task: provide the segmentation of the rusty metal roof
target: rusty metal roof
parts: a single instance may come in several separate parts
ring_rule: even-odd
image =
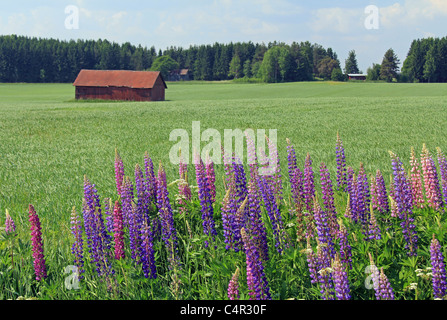
[[[159,71],[139,71],[117,70],[90,70],[82,69],[77,78],[73,84],[74,86],[97,87],[119,87],[142,88],[153,88],[158,77],[160,77],[165,87],[167,87],[165,82]]]

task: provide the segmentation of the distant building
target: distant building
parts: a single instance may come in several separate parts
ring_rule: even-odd
[[[75,99],[92,99],[115,100],[140,101],[161,101],[165,100],[165,90],[167,86],[160,72],[144,71],[110,70],[88,70],[82,69],[77,78],[73,84],[76,88]]]
[[[178,69],[176,70],[172,70],[169,75],[168,77],[168,81],[187,81],[191,80],[190,73],[189,69]]]
[[[348,79],[351,80],[364,80],[362,81],[366,80],[367,75],[365,74],[348,74]]]

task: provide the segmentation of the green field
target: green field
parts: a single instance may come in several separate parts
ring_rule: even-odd
[[[347,83],[323,82],[268,84],[245,84],[202,82],[168,83],[165,102],[78,102],[74,100],[74,88],[69,84],[0,84],[0,224],[4,224],[4,213],[7,208],[15,220],[20,234],[27,240],[28,230],[27,213],[28,204],[33,204],[41,217],[48,254],[50,273],[57,274],[42,291],[43,299],[61,299],[75,297],[72,293],[62,292],[59,281],[65,277],[59,271],[71,262],[70,212],[73,206],[82,211],[83,179],[85,174],[96,186],[101,197],[115,197],[114,166],[115,147],[119,150],[130,176],[136,163],[142,164],[145,150],[149,153],[156,165],[160,160],[167,169],[168,182],[177,179],[178,168],[169,163],[169,152],[174,142],[169,141],[169,133],[175,129],[186,129],[190,134],[193,121],[200,121],[202,130],[213,128],[223,133],[225,129],[278,129],[278,146],[286,190],[288,186],[286,137],[294,144],[301,168],[307,153],[311,154],[317,175],[319,163],[324,162],[335,176],[335,142],[337,131],[341,135],[345,148],[347,163],[357,170],[361,161],[369,174],[381,169],[387,180],[391,173],[390,150],[397,154],[407,166],[412,146],[420,153],[423,142],[434,153],[436,146],[447,152],[447,84]],[[210,278],[201,278],[204,292],[194,292],[190,297],[220,299],[225,296],[223,281],[216,286]],[[21,289],[18,280],[3,280],[8,286],[1,298],[15,298],[20,295],[33,295],[37,291],[35,283]],[[278,298],[311,297],[311,293],[295,288],[280,294],[277,287]],[[135,291],[123,296],[131,299],[168,297],[167,292],[159,292],[153,296],[140,294]],[[223,197],[222,168],[217,166],[218,204]],[[106,296],[95,296],[86,289],[82,293],[83,298],[100,299]],[[26,267],[19,277],[33,277]],[[136,281],[135,288],[143,285]]]

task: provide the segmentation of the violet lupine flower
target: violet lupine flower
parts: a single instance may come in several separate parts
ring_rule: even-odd
[[[135,204],[133,200],[134,199],[133,192],[133,185],[129,177],[126,176],[123,188],[122,209],[125,220],[125,226],[127,226],[128,230],[130,247],[131,251],[131,258],[137,261],[138,253],[138,248],[140,247],[141,239],[141,224],[143,220],[141,212]]]
[[[352,268],[352,249],[348,241],[348,232],[346,227],[340,220],[339,223],[340,225],[338,238],[339,240],[339,247],[340,259],[341,263],[345,266],[345,270],[353,269]]]
[[[231,172],[230,175],[234,177],[236,189],[237,204],[238,204],[239,208],[240,206],[247,196],[247,184],[245,172],[243,165],[240,160],[236,159],[232,162]]]
[[[148,204],[146,200],[146,195],[145,180],[143,171],[139,164],[136,164],[135,169],[135,192],[137,199],[137,208],[141,217],[145,216],[149,208],[148,209]]]
[[[411,176],[412,197],[413,201],[413,206],[417,208],[423,208],[425,203],[423,195],[423,190],[421,176],[421,172],[419,168],[419,163],[417,158],[416,157],[414,148],[412,146],[411,151],[411,156],[410,160],[411,172],[410,176]]]
[[[320,169],[321,185],[324,209],[326,215],[328,220],[328,226],[332,237],[336,236],[337,230],[338,230],[337,215],[336,208],[334,202],[334,194],[333,190],[332,181],[330,177],[330,174],[325,164],[321,162]]]
[[[388,279],[385,274],[383,269],[382,267],[380,271],[379,278],[378,287],[376,295],[377,300],[394,300],[394,295],[393,290],[390,284]]]
[[[352,167],[349,166],[347,169],[347,185],[346,189],[348,194],[349,199],[350,213],[350,217],[352,222],[357,223],[358,221],[359,216],[358,211],[358,184],[355,173]]]
[[[324,247],[325,255],[327,251],[328,260],[328,264],[325,264],[324,268],[325,268],[330,266],[330,262],[335,256],[334,238],[332,230],[330,224],[330,218],[325,210],[322,210],[317,198],[315,196],[314,201],[314,209],[313,209],[316,228],[318,237],[319,245]],[[338,230],[338,224],[336,229]]]
[[[116,260],[124,259],[125,257],[124,246],[124,225],[123,216],[120,203],[121,202],[117,201],[116,200],[113,212],[113,227],[115,247],[114,249],[115,257]]]
[[[224,236],[225,238],[226,250],[232,249],[238,252],[241,248],[240,226],[239,226],[236,215],[238,210],[237,205],[237,201],[235,193],[234,179],[228,186],[227,192],[222,202],[221,211]]]
[[[124,179],[124,165],[121,157],[116,148],[115,150],[115,177],[117,192],[118,195],[121,196],[123,179]]]
[[[170,263],[170,268],[173,268],[174,266],[179,264],[178,257],[178,246],[177,233],[175,228],[172,208],[170,204],[169,195],[167,188],[166,173],[160,161],[158,173],[157,182],[157,204],[159,212],[161,222],[162,234],[162,239],[166,246],[168,253],[168,259]]]
[[[239,300],[240,296],[239,287],[239,275],[240,271],[238,266],[230,281],[228,287],[227,293],[229,300]]]
[[[405,247],[409,256],[417,255],[417,242],[418,238],[416,233],[412,209],[413,204],[412,201],[412,192],[401,161],[391,150],[390,153],[392,160],[394,183],[394,194],[398,212],[398,217],[401,221],[402,232],[406,243]]]
[[[74,264],[77,268],[78,274],[78,279],[81,280],[85,277],[81,274],[85,272],[84,267],[83,246],[82,227],[81,222],[77,213],[75,207],[73,207],[71,215],[71,232],[74,237],[74,241],[72,245],[71,251],[74,256]]]
[[[304,173],[304,196],[306,207],[306,209],[309,213],[312,209],[313,205],[313,199],[315,195],[314,177],[314,173],[312,167],[312,161],[311,157],[309,153],[308,152],[305,160]]]
[[[447,290],[446,273],[444,257],[441,250],[441,246],[438,240],[436,239],[434,233],[431,241],[430,248],[430,257],[432,268],[432,280],[433,292],[434,298],[442,299],[446,296]]]
[[[329,249],[326,244],[319,243],[317,247],[318,274],[318,279],[320,284],[320,288],[321,298],[324,300],[334,300],[335,298],[334,283],[332,273],[331,263]]]
[[[370,181],[370,188],[371,204],[373,209],[376,210],[378,209],[379,205],[378,201],[377,186],[376,178],[373,176],[371,176]]]
[[[310,238],[308,235],[307,240],[307,247],[305,251],[306,253],[308,267],[311,280],[311,284],[315,284],[318,283],[318,262],[317,257],[312,248],[310,244]]]
[[[263,262],[255,245],[254,245],[252,240],[245,230],[245,228],[241,228],[241,236],[243,241],[246,258],[247,281],[249,292],[250,300],[271,300],[270,290],[268,285],[268,281],[266,276],[264,270]]]
[[[104,212],[106,219],[107,232],[110,233],[112,233],[113,229],[113,213],[112,202],[111,198],[105,198],[104,201]]]
[[[369,216],[368,211],[370,200],[369,186],[364,168],[362,163],[360,163],[360,167],[357,180],[357,216],[361,223],[363,229],[363,233],[366,235],[367,233]]]
[[[216,193],[215,178],[214,165],[213,161],[209,158],[208,154],[206,160],[205,164],[206,180],[206,181],[209,192],[211,202],[214,203],[216,199]]]
[[[45,262],[43,241],[42,237],[40,220],[33,206],[30,203],[29,208],[29,219],[30,225],[31,237],[33,256],[34,261],[33,261],[36,278],[37,281],[40,281],[47,277],[47,274]]]
[[[143,223],[141,233],[140,257],[143,271],[145,278],[149,278],[153,279],[157,278],[154,250],[153,247],[153,235],[150,224],[148,224],[147,220],[143,218]]]
[[[146,197],[146,203],[150,211],[156,209],[156,200],[157,186],[156,177],[154,172],[154,168],[152,160],[148,153],[149,152],[145,152],[144,159],[144,169],[145,173],[144,186]]]
[[[259,188],[260,193],[262,196],[263,202],[271,223],[274,237],[275,237],[275,246],[278,252],[282,253],[284,249],[288,248],[289,244],[287,238],[278,204],[276,202],[273,188],[269,185],[265,176],[259,176],[257,183]]]
[[[381,232],[376,219],[372,205],[371,203],[370,208],[369,224],[368,229],[368,235],[367,239],[370,240],[374,240],[372,239],[379,240],[381,239]]]
[[[181,150],[180,150],[179,173],[179,177],[180,181],[178,185],[179,195],[179,200],[180,212],[184,214],[187,214],[186,201],[191,201],[192,197],[192,194],[191,189],[188,182],[188,167],[186,163],[184,161],[181,155]]]
[[[377,201],[377,208],[380,213],[385,213],[390,211],[387,192],[385,182],[382,174],[380,170],[376,170],[376,185],[377,191],[376,189]]]
[[[304,185],[303,187],[304,179],[303,174],[297,165],[295,151],[294,147],[290,144],[290,140],[287,139],[288,144],[287,148],[288,152],[288,165],[289,179],[291,186],[291,193],[293,202],[293,206],[291,208],[291,214],[296,215],[297,241],[300,242],[305,239],[305,227],[303,211],[304,201]]]
[[[247,229],[259,253],[260,258],[264,261],[266,261],[269,259],[268,248],[267,231],[261,217],[260,196],[255,181],[252,177],[249,182],[248,189],[248,196],[246,200],[248,203],[248,216]]]
[[[336,154],[337,170],[337,186],[338,190],[344,190],[347,184],[346,166],[346,162],[344,150],[343,143],[338,132],[337,133],[336,147],[335,150]]]
[[[5,231],[7,235],[12,234],[14,234],[16,230],[16,227],[14,221],[10,215],[7,209],[6,211],[5,229]]]
[[[214,211],[210,192],[207,179],[205,167],[203,162],[199,155],[196,155],[196,161],[195,165],[196,173],[196,177],[198,189],[198,195],[201,203],[202,221],[203,231],[213,242],[217,233],[215,227],[215,223],[213,217]],[[209,244],[208,241],[205,241],[206,248]]]
[[[439,210],[439,209],[443,204],[441,192],[437,172],[437,170],[432,157],[430,153],[425,144],[423,146],[421,157],[421,164],[423,175],[424,180],[425,194],[427,198],[428,205],[435,210]]]
[[[447,160],[444,154],[438,146],[437,151],[437,155],[440,172],[441,181],[440,182],[442,188],[443,200],[444,204],[447,203]]]
[[[337,254],[332,264],[333,273],[332,273],[335,290],[335,293],[337,300],[350,300],[351,298],[348,278],[345,266],[341,263],[340,258]]]
[[[250,178],[255,179],[255,181],[258,174],[258,167],[256,151],[253,138],[249,135],[248,131],[245,131],[247,148],[247,161],[249,168],[250,174]]]

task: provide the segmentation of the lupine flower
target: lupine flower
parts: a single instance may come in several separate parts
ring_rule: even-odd
[[[238,223],[236,215],[238,210],[237,205],[237,201],[235,193],[235,187],[234,180],[229,184],[227,192],[222,202],[221,210],[222,218],[223,229],[225,240],[227,250],[233,249],[237,252],[241,249],[242,245],[240,234],[240,226]]]
[[[191,189],[188,182],[188,168],[181,155],[181,149],[180,151],[179,172],[180,183],[178,184],[179,194],[179,198],[180,212],[186,214],[187,212],[186,205],[186,201],[190,201],[192,197]]]
[[[338,132],[337,133],[336,147],[335,152],[336,152],[337,172],[337,186],[338,190],[343,190],[347,184],[346,167],[346,162],[344,150],[343,143]]]
[[[317,257],[313,250],[310,244],[310,236],[308,236],[307,239],[307,249],[305,250],[306,254],[309,272],[311,280],[311,283],[314,284],[318,282],[318,262]]]
[[[144,158],[144,162],[145,180],[144,185],[146,197],[146,201],[149,208],[150,209],[152,209],[152,207],[156,208],[156,198],[157,186],[156,177],[154,172],[154,168],[152,160],[148,153],[149,152],[145,152]]]
[[[212,160],[210,158],[208,153],[207,155],[206,162],[205,162],[206,182],[209,191],[210,199],[211,202],[214,203],[216,199],[215,175],[214,168],[214,164]]]
[[[330,250],[326,244],[319,243],[317,247],[318,274],[319,284],[320,282],[320,288],[321,298],[324,300],[335,300],[335,295],[333,278],[332,274],[333,270],[331,266]]]
[[[430,257],[432,268],[432,276],[433,292],[434,298],[442,299],[446,296],[447,290],[446,273],[444,257],[441,250],[441,246],[438,240],[436,239],[434,233],[431,241],[430,248]]]
[[[115,258],[116,260],[123,259],[125,258],[124,245],[124,224],[122,212],[120,202],[116,200],[113,212],[113,223],[114,221],[113,227],[115,247],[114,250],[115,254]]]
[[[7,209],[6,212],[6,216],[5,227],[5,231],[7,235],[12,234],[14,234],[16,230],[16,227],[14,221],[10,215]]]
[[[437,150],[437,154],[440,172],[442,190],[444,203],[447,203],[447,160],[444,154],[438,146]]]
[[[143,219],[143,223],[141,231],[141,237],[140,254],[140,258],[142,263],[142,267],[145,278],[149,278],[154,279],[157,277],[156,270],[155,259],[153,245],[153,237],[151,227],[148,223],[146,219]]]
[[[358,203],[359,199],[358,194],[358,182],[354,171],[352,167],[349,166],[347,169],[347,185],[346,189],[348,193],[350,210],[350,217],[352,222],[357,223],[359,218],[358,209]]]
[[[105,198],[104,201],[104,213],[106,218],[106,222],[107,232],[111,233],[113,230],[113,213],[112,202],[111,198]]]
[[[243,227],[241,230],[241,236],[243,241],[246,258],[247,281],[249,292],[250,300],[271,300],[270,291],[267,279],[264,271],[264,267],[258,251],[252,240],[247,233]]]
[[[339,247],[340,259],[341,263],[345,266],[345,270],[352,269],[352,252],[351,247],[348,241],[348,233],[347,229],[344,225],[340,219],[339,221],[339,225],[340,225],[338,237],[339,241]]]
[[[314,173],[312,167],[312,160],[310,154],[308,153],[305,160],[304,173],[304,196],[306,207],[306,209],[309,213],[312,209],[313,203],[313,198],[315,195],[314,177]]]
[[[42,237],[40,220],[33,206],[30,203],[29,208],[29,217],[31,236],[32,247],[34,263],[34,268],[37,281],[40,281],[47,277],[47,274],[45,262],[43,241]]]
[[[283,190],[281,170],[279,154],[278,153],[277,147],[273,141],[266,136],[266,140],[268,145],[269,150],[269,168],[273,165],[274,171],[269,180],[271,184],[273,189],[273,193],[276,203],[279,204],[283,198],[282,194]],[[274,162],[273,164],[270,162]]]
[[[438,210],[443,204],[441,192],[437,172],[437,170],[432,157],[430,153],[425,144],[423,146],[421,157],[421,162],[424,181],[425,193],[428,203],[429,207]]]
[[[410,176],[411,176],[412,198],[413,202],[413,206],[419,208],[423,208],[424,204],[423,190],[422,187],[421,172],[420,172],[418,159],[416,157],[414,148],[412,146],[411,151],[411,156],[410,160],[411,172]]]
[[[402,232],[404,236],[406,243],[405,247],[409,256],[416,255],[418,238],[416,233],[412,209],[413,204],[412,199],[411,188],[408,181],[401,161],[391,150],[390,153],[392,160],[394,183],[394,194],[398,212],[398,216],[401,221]]]
[[[238,266],[230,281],[228,287],[227,293],[230,300],[239,300],[240,296],[239,287],[239,275],[240,271]]]
[[[161,163],[160,163],[157,180],[157,204],[160,216],[161,222],[162,234],[162,238],[164,242],[168,252],[168,259],[170,262],[170,268],[175,267],[178,263],[178,251],[177,234],[174,223],[174,219],[171,204],[170,206],[169,194],[167,188],[166,173]]]
[[[371,204],[374,210],[378,209],[379,207],[377,189],[377,185],[376,178],[373,176],[371,176],[370,181],[370,190],[371,200]]]
[[[388,279],[385,274],[383,268],[381,268],[379,278],[379,284],[378,293],[376,296],[378,301],[379,300],[394,300],[394,295],[393,290],[390,284]]]
[[[347,273],[344,265],[342,264],[338,255],[337,254],[332,264],[334,285],[335,289],[335,293],[337,300],[350,300],[351,298],[349,285]]]
[[[245,131],[247,148],[247,162],[249,167],[250,173],[250,178],[255,179],[257,179],[256,178],[258,174],[258,166],[257,159],[256,150],[253,139],[249,134],[248,131]]]
[[[337,216],[336,208],[334,202],[334,196],[332,183],[329,172],[325,164],[321,162],[320,169],[321,185],[323,201],[324,209],[326,215],[328,219],[328,226],[331,233],[333,237],[337,235],[336,234],[338,229]]]
[[[196,170],[196,176],[198,188],[198,194],[200,201],[201,205],[202,219],[202,224],[204,233],[214,241],[214,239],[217,234],[215,227],[215,223],[213,217],[214,211],[206,173],[205,167],[202,160],[199,155],[196,155],[197,158],[195,166]],[[205,241],[206,248],[208,245],[208,241]]]
[[[127,226],[128,230],[131,253],[131,259],[137,260],[138,255],[138,251],[141,243],[141,228],[143,219],[142,214],[133,200],[133,186],[131,181],[129,177],[126,177],[125,184],[123,190],[124,197],[123,198],[123,206],[122,210],[125,217],[127,216]]]
[[[118,195],[121,196],[123,179],[124,179],[124,165],[121,157],[117,149],[115,149],[115,178],[117,190]]]
[[[368,238],[366,239],[373,240],[371,239],[380,240],[381,238],[381,232],[376,219],[372,205],[371,203],[370,208],[370,215],[368,233]]]
[[[275,239],[275,246],[278,252],[282,253],[285,248],[288,248],[289,244],[288,242],[286,233],[284,229],[283,222],[279,208],[279,207],[275,199],[274,191],[268,183],[265,176],[259,176],[257,183],[259,187],[260,195],[261,193],[263,201],[272,226],[273,232]]]
[[[380,213],[385,213],[390,211],[389,206],[387,193],[384,179],[382,174],[380,170],[376,170],[376,185],[377,191],[376,189],[377,199],[377,208]]]
[[[264,261],[267,261],[269,257],[268,253],[268,249],[267,234],[266,229],[261,217],[260,196],[256,187],[256,183],[252,177],[249,182],[248,191],[248,196],[245,202],[248,202],[248,216],[247,229],[259,253],[260,258]]]
[[[366,236],[367,233],[369,216],[368,211],[370,200],[369,185],[367,180],[367,176],[365,172],[364,167],[362,163],[360,163],[360,166],[357,181],[357,189],[358,187],[357,196],[357,212],[358,218],[362,225],[363,231]]]
[[[326,211],[321,208],[317,198],[315,196],[314,201],[314,209],[313,209],[318,238],[319,244],[325,248],[324,250],[328,255],[328,264],[325,265],[325,267],[330,267],[330,262],[335,256],[335,251],[333,239],[334,239],[334,233],[331,228],[330,223],[330,219]],[[338,223],[336,229],[338,231]]]
[[[74,235],[74,240],[71,251],[74,256],[74,263],[77,268],[78,272],[78,279],[80,280],[84,279],[82,273],[85,273],[84,267],[83,246],[82,227],[81,222],[77,213],[75,207],[73,207],[71,215],[71,230],[73,237]]]
[[[347,202],[347,203],[344,215],[345,217],[352,220],[352,213],[351,206],[350,201],[351,203],[350,196],[348,193]]]

